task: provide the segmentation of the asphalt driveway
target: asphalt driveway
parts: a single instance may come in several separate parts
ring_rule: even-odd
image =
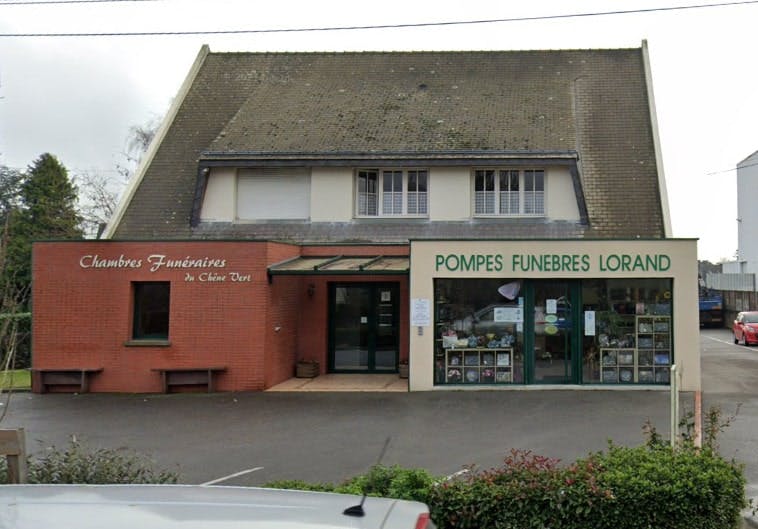
[[[157,466],[178,471],[184,483],[203,483],[223,479],[222,484],[259,485],[271,480],[296,478],[311,481],[338,481],[364,471],[375,463],[387,436],[391,441],[382,463],[426,468],[436,474],[449,475],[472,463],[484,467],[497,465],[511,449],[522,449],[567,461],[606,447],[608,441],[632,446],[644,442],[642,427],[649,419],[664,436],[669,432],[669,391],[547,390],[516,391],[455,391],[412,393],[238,393],[166,395],[55,395],[15,394],[11,400],[2,428],[25,427],[29,451],[40,451],[49,446],[65,446],[72,435],[92,447],[125,448],[152,456]],[[758,482],[758,349],[734,345],[727,330],[701,331],[704,407],[718,405],[729,415],[739,406],[739,414],[721,436],[722,453],[745,463],[749,482]],[[682,407],[692,409],[692,394],[682,394]]]

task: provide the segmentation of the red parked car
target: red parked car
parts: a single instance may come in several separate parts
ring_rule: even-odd
[[[747,312],[739,312],[733,324],[734,344],[742,343],[743,345],[758,344],[758,311],[751,311]]]

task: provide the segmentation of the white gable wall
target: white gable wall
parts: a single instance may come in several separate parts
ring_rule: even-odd
[[[580,220],[580,216],[572,179],[570,173],[567,169],[555,168],[551,168],[546,171],[545,193],[545,199],[546,217],[551,220],[574,221]]]
[[[430,169],[429,186],[429,211],[431,220],[448,221],[455,221],[468,220],[471,216],[472,194],[471,172],[469,168],[456,167],[452,168],[435,168]]]
[[[354,188],[353,169],[348,167],[314,167],[311,172],[311,222],[348,222],[353,218],[354,204]]]
[[[755,153],[737,165],[737,201],[738,251],[739,255],[738,260],[743,263],[741,273],[753,273],[758,271],[758,210],[755,206],[755,198],[758,193],[758,153]]]
[[[200,217],[202,221],[215,222],[232,222],[236,216],[235,207],[236,185],[236,178],[237,172],[235,168],[214,168],[209,175],[204,197]]]

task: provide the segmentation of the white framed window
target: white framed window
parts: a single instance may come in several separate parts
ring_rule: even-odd
[[[540,169],[521,170],[517,169],[475,169],[474,174],[474,216],[544,216],[544,170]]]
[[[424,169],[405,170],[401,169],[359,169],[357,173],[357,199],[356,212],[357,216],[365,217],[422,216],[428,216],[428,170]]]
[[[518,170],[502,170],[499,176],[499,210],[501,214],[508,215],[518,215],[520,212],[520,176]]]
[[[495,204],[496,189],[495,182],[495,170],[475,170],[475,213],[479,215],[490,215],[496,213]]]
[[[428,170],[409,170],[407,173],[407,214],[413,215],[428,216]]]
[[[383,215],[403,215],[403,172],[395,170],[391,171],[385,170],[382,173],[382,183],[383,189],[381,202]]]
[[[374,216],[378,215],[378,209],[379,199],[377,190],[378,174],[378,170],[360,170],[358,173],[358,205],[357,207],[358,215],[365,216]]]
[[[524,214],[544,215],[544,170],[525,170],[523,175],[524,181]]]

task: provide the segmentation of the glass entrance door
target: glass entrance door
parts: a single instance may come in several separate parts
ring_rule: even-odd
[[[534,281],[533,286],[533,306],[534,338],[532,378],[534,383],[551,384],[566,384],[574,382],[574,344],[572,297],[572,284],[560,281]]]
[[[330,344],[329,367],[331,372],[396,372],[399,355],[398,324],[399,290],[397,285],[381,283],[365,283],[361,284],[330,284]]]

